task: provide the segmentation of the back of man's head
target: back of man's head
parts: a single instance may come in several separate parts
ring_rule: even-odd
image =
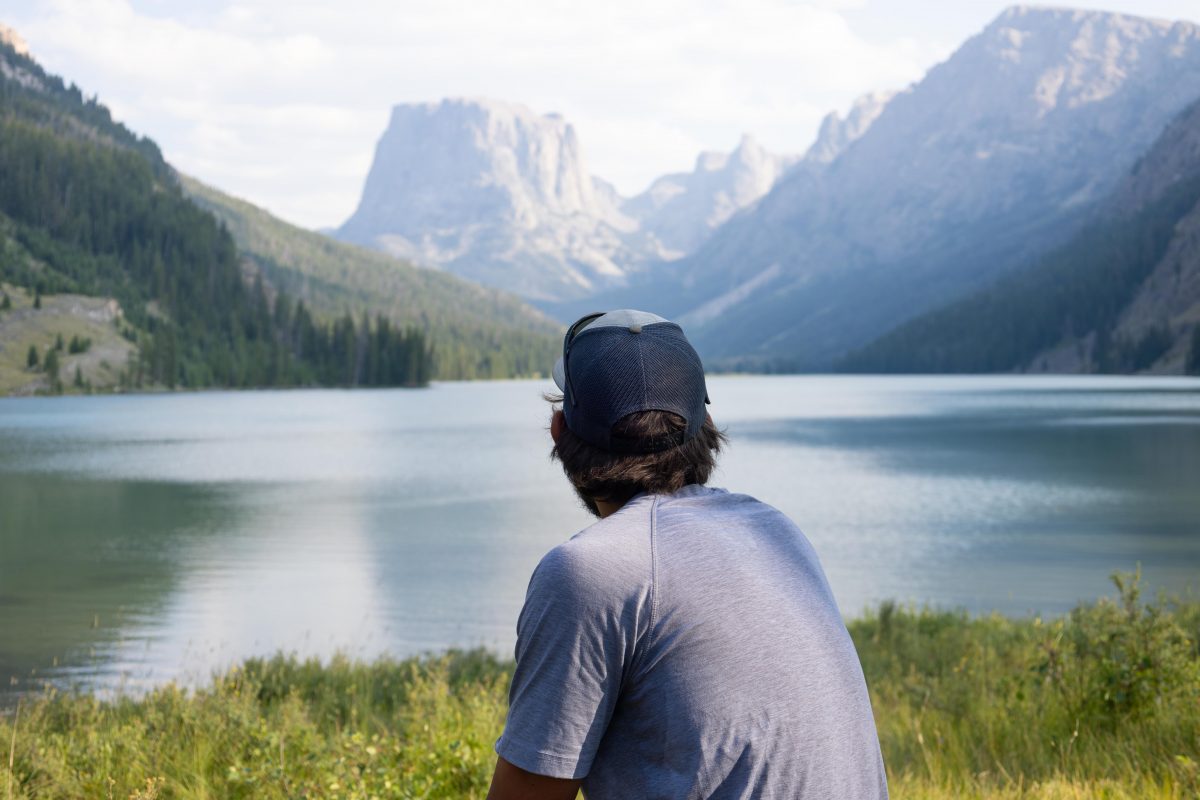
[[[551,455],[561,462],[566,475],[590,511],[599,514],[596,501],[620,505],[639,493],[672,493],[687,485],[707,483],[725,439],[706,411],[707,393],[701,361],[677,324],[647,312],[623,310],[587,315],[570,327],[564,339],[563,353],[554,370],[555,381],[563,395],[549,399],[562,405],[551,422],[555,445]]]

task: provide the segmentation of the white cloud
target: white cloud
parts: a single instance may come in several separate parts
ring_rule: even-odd
[[[857,34],[845,15],[863,11],[855,0],[743,0],[617,0],[589,4],[541,0],[417,0],[343,0],[337,4],[275,0],[233,0],[204,4],[156,0],[47,0],[0,11],[22,33],[45,66],[110,104],[131,127],[156,139],[172,162],[187,172],[306,226],[338,224],[352,211],[391,104],[475,94],[522,102],[541,112],[559,111],[576,125],[590,168],[628,194],[639,190],[662,172],[688,169],[700,149],[729,149],[745,131],[775,150],[797,152],[809,145],[822,115],[866,91],[904,86],[944,53],[944,47],[912,36],[870,41]]]

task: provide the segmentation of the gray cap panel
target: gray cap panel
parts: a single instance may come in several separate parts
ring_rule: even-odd
[[[657,452],[677,445],[697,435],[706,417],[707,396],[702,362],[678,325],[649,312],[624,309],[605,313],[576,331],[553,368],[554,381],[564,396],[563,411],[568,429],[594,446],[613,452],[630,453]],[[649,410],[668,411],[684,419],[686,428],[677,434],[649,439],[630,440],[613,433],[614,425],[631,413]]]

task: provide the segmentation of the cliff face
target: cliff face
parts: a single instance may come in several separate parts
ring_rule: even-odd
[[[721,223],[765,194],[792,159],[771,155],[748,138],[731,154],[703,153],[693,173],[665,176],[637,198],[623,199],[611,185],[589,175],[574,128],[558,115],[539,115],[520,105],[476,99],[396,106],[380,142],[357,210],[335,235],[541,301],[580,299],[624,283],[649,265],[677,258],[692,250]]]
[[[622,234],[636,228],[595,187],[584,166],[575,130],[558,115],[539,116],[523,106],[479,100],[447,100],[438,104],[398,105],[380,142],[357,211],[338,231],[339,237],[378,248],[421,263],[440,266],[486,284],[502,286],[530,297],[575,296],[624,277],[625,271],[614,259],[635,263],[642,260],[622,243]]]

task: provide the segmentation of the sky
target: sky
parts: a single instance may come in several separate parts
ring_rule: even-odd
[[[606,0],[602,2],[531,0],[0,0],[0,22],[15,28],[44,67],[104,102],[128,127],[155,140],[175,167],[298,225],[315,228],[339,226],[353,211],[393,104],[466,96],[519,102],[540,113],[559,112],[576,127],[588,170],[632,196],[662,173],[690,170],[701,150],[731,150],[745,132],[776,153],[801,153],[812,143],[822,118],[833,109],[843,113],[861,93],[905,88],[995,18],[1009,3],[984,0]],[[1099,0],[1054,4],[1200,22],[1200,0]]]

